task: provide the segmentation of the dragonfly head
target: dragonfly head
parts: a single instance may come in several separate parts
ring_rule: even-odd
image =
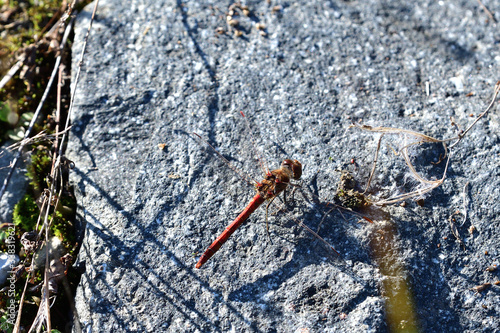
[[[285,159],[282,163],[281,167],[290,171],[292,179],[296,180],[300,179],[300,178],[302,174],[302,167],[301,163],[296,160]]]

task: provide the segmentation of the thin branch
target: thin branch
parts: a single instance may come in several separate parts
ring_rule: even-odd
[[[498,81],[495,86],[494,94],[492,99],[490,103],[484,112],[481,113],[474,121],[464,132],[459,134],[456,142],[453,143],[450,147],[450,149],[457,145],[470,130],[488,111],[492,108],[500,91],[500,81]]]
[[[71,125],[70,127],[61,132],[57,132],[53,134],[46,134],[45,131],[42,131],[30,138],[24,139],[11,145],[6,148],[8,150],[13,150],[18,149],[20,145],[24,145],[23,146],[43,141],[47,141],[54,140],[58,137],[69,131],[71,129]]]
[[[477,1],[482,8],[491,20],[495,23],[497,22],[493,15],[488,9],[482,2],[481,0],[477,0]]]

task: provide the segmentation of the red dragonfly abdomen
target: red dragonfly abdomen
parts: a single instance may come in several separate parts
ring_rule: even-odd
[[[200,258],[198,262],[195,267],[198,269],[215,254],[240,225],[244,223],[248,218],[266,199],[257,193],[244,210],[240,214],[224,231],[206,250]]]

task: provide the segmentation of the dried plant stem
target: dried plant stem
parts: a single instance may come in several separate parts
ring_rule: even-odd
[[[29,126],[25,133],[23,142],[28,138],[37,120],[43,106],[47,98],[58,71],[59,66],[61,62],[61,54],[65,46],[68,37],[72,26],[73,18],[66,28],[63,39],[62,40],[60,46],[59,54],[56,59],[55,65],[48,83],[40,102],[29,125]],[[0,190],[0,201],[3,196],[14,171],[18,161],[21,156],[24,145],[25,144],[21,144],[18,149],[17,153],[14,159],[11,164],[9,172],[7,176],[4,180],[2,187]]]
[[[26,56],[24,53],[17,62],[17,63],[12,66],[7,73],[2,79],[0,82],[0,89],[2,89],[10,80],[17,72],[20,69],[24,62],[26,58]]]
[[[452,153],[448,154],[448,158],[445,166],[445,170],[441,179],[433,181],[426,180],[426,182],[429,186],[406,193],[401,194],[390,198],[372,202],[371,203],[375,205],[385,205],[392,204],[409,199],[416,197],[421,196],[427,193],[440,186],[444,182],[451,154]]]
[[[411,173],[419,182],[433,185],[440,181],[434,181],[428,180],[422,177],[416,170],[413,164],[412,163],[410,158],[408,154],[408,150],[403,148],[402,153],[403,157],[406,163],[410,169]],[[447,150],[446,145],[443,144],[446,153]],[[444,173],[446,173],[446,168],[445,169]],[[449,164],[447,163],[446,167]],[[449,162],[449,157],[448,160]]]
[[[425,142],[429,142],[438,143],[453,140],[453,139],[440,140],[421,133],[409,130],[396,128],[386,127],[374,127],[367,125],[358,124],[354,124],[349,126],[349,128],[356,127],[368,131],[381,133],[386,134],[408,134],[406,135],[417,137],[422,139],[415,143],[416,144]]]
[[[71,117],[70,117],[74,107],[74,101],[81,71],[81,68],[83,63],[83,59],[85,54],[89,36],[98,6],[100,0],[96,0],[92,14],[87,31],[85,36],[81,54],[80,55],[79,59],[77,72],[75,78],[75,82],[72,94],[71,95],[70,104],[67,118],[65,127],[67,128]],[[62,155],[62,144],[60,150],[60,155]],[[65,138],[64,136],[62,141],[63,143]]]
[[[467,210],[469,202],[469,198],[468,198],[467,194],[469,182],[468,180],[464,186],[462,194],[463,204],[463,220],[461,224],[462,225],[465,223],[468,217],[468,210]]]
[[[464,132],[459,134],[456,138],[448,139],[451,140],[457,139],[457,141],[450,146],[450,149],[457,145],[462,139],[478,121],[492,108],[498,95],[500,91],[500,81],[498,81],[495,86],[494,94],[492,99],[490,103],[484,112],[481,113],[474,121]]]
[[[496,20],[492,14],[488,9],[482,2],[481,0],[477,0],[477,1],[491,20],[496,23]]]
[[[382,133],[378,141],[377,148],[376,150],[372,169],[370,173],[369,179],[367,183],[365,191],[363,192],[363,196],[368,190],[370,185],[374,174],[376,169],[376,165],[378,160],[378,156],[380,149],[381,141],[384,135],[384,133]]]
[[[445,179],[452,151],[451,149],[456,146],[481,118],[485,116],[492,108],[500,91],[500,80],[495,86],[493,97],[489,105],[474,121],[467,129],[455,137],[447,139],[439,139],[414,131],[403,129],[387,127],[375,127],[359,124],[354,124],[349,127],[355,127],[367,131],[381,133],[377,146],[372,167],[365,192],[363,194],[367,192],[375,172],[382,137],[387,134],[397,135],[403,138],[403,143],[399,150],[405,162],[409,169],[411,175],[421,184],[421,188],[416,190],[391,197],[390,198],[371,202],[372,204],[381,205],[391,204],[422,195],[431,191],[441,185]],[[432,180],[422,177],[417,171],[411,160],[408,149],[414,146],[424,143],[442,143],[445,153],[443,158],[447,158],[446,163],[442,177],[437,180]],[[457,140],[448,147],[446,143],[453,140]],[[407,143],[405,142],[411,140]]]
[[[34,136],[33,137],[24,139],[11,145],[6,148],[8,150],[13,150],[18,149],[21,145],[24,146],[38,142],[45,141],[55,140],[55,138],[56,138],[67,132],[71,129],[71,126],[60,132],[57,132],[53,134],[46,134],[44,130],[40,132]]]
[[[19,303],[19,307],[17,315],[16,322],[14,326],[13,332],[18,333],[20,327],[21,315],[23,308],[24,301],[28,283],[30,277],[33,273],[34,272],[30,269],[26,277],[25,283],[22,294],[21,295],[21,300]],[[33,268],[33,264],[30,267]]]
[[[365,125],[355,124],[350,127],[356,127],[368,131],[381,133],[382,134],[378,142],[373,165],[365,192],[367,191],[375,172],[382,138],[385,134],[390,134],[403,135],[404,138],[409,137],[417,138],[417,140],[413,142],[404,145],[399,150],[409,168],[412,175],[421,183],[426,185],[424,188],[392,197],[390,198],[377,201],[373,201],[370,203],[377,205],[385,205],[394,203],[408,199],[416,196],[420,196],[428,192],[441,185],[444,180],[449,160],[449,156],[445,142],[446,140],[440,140],[418,132],[402,129],[386,127],[373,127]],[[438,180],[428,180],[419,175],[410,159],[408,152],[408,148],[425,142],[434,143],[442,143],[445,149],[445,153],[448,157],[444,173],[442,178]]]

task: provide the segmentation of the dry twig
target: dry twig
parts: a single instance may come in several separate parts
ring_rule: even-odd
[[[496,23],[496,20],[493,15],[488,9],[482,2],[481,0],[477,0],[477,1],[491,20],[492,21]]]

